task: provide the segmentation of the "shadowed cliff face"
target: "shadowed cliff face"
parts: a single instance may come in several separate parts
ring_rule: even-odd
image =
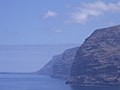
[[[70,76],[71,68],[72,63],[77,50],[77,48],[71,48],[73,49],[69,49],[65,51],[62,55],[62,58],[56,61],[53,66],[53,72],[51,76],[59,78],[69,79],[67,78]]]
[[[103,85],[107,86],[114,85],[120,85],[120,25],[117,26],[115,26],[107,28],[99,29],[93,32],[91,36],[87,38],[83,44],[79,47],[75,57],[73,61],[71,72],[71,75],[70,80],[67,81],[70,83],[82,85]]]
[[[53,73],[53,66],[57,61],[62,59],[62,54],[54,56],[53,57],[43,68],[42,68],[38,71],[36,72],[39,74],[48,75],[52,75]]]
[[[70,75],[71,68],[72,62],[78,48],[79,47],[75,47],[75,48],[68,49],[63,52],[64,53],[59,55],[53,56],[53,57],[42,69],[37,72],[39,74],[44,74],[49,75],[56,78],[68,79],[68,78]]]

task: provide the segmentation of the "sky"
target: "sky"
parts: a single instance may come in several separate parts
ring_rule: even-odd
[[[13,45],[18,44],[16,45],[22,44],[26,45],[31,44],[52,44],[71,43],[82,43],[95,29],[100,28],[106,27],[119,24],[120,22],[119,18],[120,14],[120,0],[0,0],[0,45]]]
[[[81,45],[88,36],[95,30],[99,28],[103,28],[120,24],[120,0],[0,0],[0,45],[41,45],[68,44],[74,44]],[[26,54],[27,56],[23,57],[25,55],[21,54],[18,53],[22,51],[11,52],[3,51],[2,47],[0,50],[0,71],[22,71],[20,72],[27,71],[32,71],[37,70],[39,64],[39,62],[41,67],[44,63],[40,63],[39,58],[43,56],[39,56],[38,58],[39,54],[35,55],[28,52],[28,50]],[[34,55],[33,57],[38,57],[36,60],[32,59],[29,60],[28,57],[26,57],[30,55]],[[20,57],[25,58],[17,61],[15,61],[17,57]],[[25,69],[20,69],[22,66],[23,68],[22,63],[25,65],[23,66],[27,65]],[[18,55],[18,56],[14,57],[14,53]],[[8,57],[9,59],[6,58],[6,55],[10,55]],[[62,50],[66,48],[63,47]],[[11,55],[7,54],[10,53]]]
[[[4,45],[0,46],[0,72],[33,72],[37,71],[41,68],[48,62],[50,61],[48,60],[51,60],[54,55],[56,55],[61,54],[64,50],[70,48],[78,46],[75,44],[61,44],[55,45],[57,44],[53,45],[52,44],[50,45]]]

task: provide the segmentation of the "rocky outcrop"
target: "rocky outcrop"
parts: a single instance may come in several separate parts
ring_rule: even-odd
[[[100,29],[94,31],[91,36],[87,38],[81,46],[81,47],[78,48],[76,55],[73,61],[71,72],[71,74],[70,78],[67,83],[77,84],[85,86],[120,86],[120,25],[119,25],[117,26],[116,26]]]
[[[41,70],[37,71],[38,74],[44,74],[49,75],[56,78],[68,79],[68,78],[70,75],[71,68],[72,62],[78,48],[79,47],[75,47],[75,48],[68,49],[63,52],[63,54],[57,55],[52,58],[53,59],[49,61]]]

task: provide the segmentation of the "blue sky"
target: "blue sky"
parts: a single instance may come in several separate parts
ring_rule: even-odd
[[[41,67],[52,58],[53,54],[55,54],[54,55],[62,50],[62,51],[68,47],[62,47],[62,45],[66,44],[72,46],[71,44],[80,45],[95,29],[107,27],[120,24],[120,0],[0,0],[0,45],[34,45],[43,44],[41,45],[50,44],[60,44],[60,46],[61,47],[56,46],[56,50],[53,46],[53,50],[51,47],[47,46],[50,50],[50,53],[48,53],[48,49],[46,50],[42,50],[45,49],[41,47],[41,50],[37,51],[32,52],[24,51],[24,48],[22,52],[19,49],[15,51],[7,51],[7,49],[3,50],[2,46],[1,48],[0,53],[0,71],[7,72],[7,71],[18,72],[28,72],[37,70]],[[57,47],[58,47],[59,50],[57,50]],[[55,53],[53,52],[56,51]],[[49,57],[50,59],[47,58]]]
[[[120,24],[119,15],[120,17],[120,0],[58,0],[8,0],[0,0],[0,44],[8,45],[9,44],[48,44],[69,43],[82,43],[86,37],[88,37],[95,29]]]

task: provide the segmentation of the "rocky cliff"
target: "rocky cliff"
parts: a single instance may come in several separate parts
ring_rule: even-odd
[[[72,62],[78,48],[79,47],[75,47],[75,48],[68,49],[63,52],[63,54],[57,55],[52,58],[53,59],[49,61],[41,70],[37,71],[38,74],[44,74],[49,75],[56,78],[68,79],[68,78],[70,75],[71,68]]]
[[[53,66],[57,61],[62,59],[62,54],[58,55],[53,56],[53,58],[42,68],[35,73],[39,74],[48,75],[52,75],[53,73]]]
[[[71,72],[71,74],[70,78],[67,83],[77,84],[85,86],[116,86],[120,85],[120,25],[116,26],[100,29],[94,31],[91,36],[87,38],[81,46],[81,47],[78,48],[76,55],[73,61]]]

